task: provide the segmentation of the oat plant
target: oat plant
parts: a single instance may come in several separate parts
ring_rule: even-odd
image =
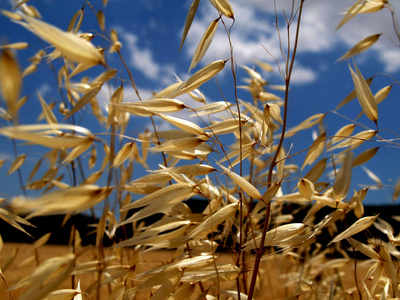
[[[288,109],[292,104],[291,79],[295,65],[298,44],[302,37],[302,20],[307,9],[307,0],[293,1],[291,11],[276,12],[277,43],[281,50],[274,66],[260,61],[253,66],[238,66],[231,34],[237,25],[233,8],[227,0],[193,1],[186,16],[180,48],[184,47],[199,5],[208,5],[215,18],[200,38],[189,67],[190,76],[155,92],[150,99],[144,98],[120,50],[122,45],[117,30],[106,27],[107,0],[102,5],[83,0],[84,7],[73,16],[67,29],[58,28],[42,19],[36,8],[27,1],[15,1],[12,10],[2,12],[2,18],[21,25],[43,41],[43,48],[32,55],[31,64],[21,71],[16,51],[33,51],[26,42],[3,45],[0,63],[2,135],[8,137],[15,150],[15,157],[8,174],[18,178],[22,191],[20,196],[5,200],[6,206],[0,209],[0,218],[29,235],[30,218],[62,214],[65,221],[79,213],[92,214],[97,220],[93,227],[96,237],[94,246],[83,246],[79,232],[72,229],[68,253],[42,261],[36,250],[45,246],[49,236],[36,237],[31,260],[21,262],[10,257],[1,267],[0,273],[10,299],[366,299],[399,299],[398,233],[388,222],[376,216],[364,215],[363,201],[370,187],[351,192],[352,170],[374,158],[381,145],[399,146],[397,133],[390,141],[380,136],[378,106],[387,96],[396,82],[373,93],[370,87],[372,78],[367,79],[352,59],[379,41],[380,32],[358,41],[337,62],[347,61],[354,88],[344,100],[339,99],[335,110],[311,115],[292,128],[288,128]],[[51,103],[39,93],[35,93],[42,112],[38,124],[26,124],[20,117],[28,97],[21,95],[22,83],[44,62],[58,83],[59,100]],[[400,41],[395,15],[390,2],[385,0],[358,0],[347,9],[337,29],[344,28],[358,15],[386,10],[391,13],[394,28]],[[211,62],[202,61],[218,29],[225,32],[230,55]],[[360,103],[360,113],[366,116],[365,124],[341,114],[339,109],[355,99]],[[314,129],[317,135],[302,151],[292,152],[290,146],[301,133]],[[30,174],[24,174],[21,168],[29,155],[26,143],[41,153]],[[7,280],[11,270],[29,264],[36,264],[34,271],[12,281]],[[86,14],[95,14],[98,24],[94,25],[96,34],[80,32]],[[324,121],[328,115],[350,122],[333,134]],[[215,85],[215,93],[223,100],[213,102],[207,99],[200,90],[206,81]],[[283,77],[284,85],[272,85],[260,74],[273,69]],[[94,116],[104,129],[97,133],[80,121],[89,114]],[[190,198],[205,199],[208,203],[203,211],[194,211],[187,203]],[[218,76],[223,69],[230,69],[232,86],[220,86]],[[97,100],[103,90],[108,90],[108,108],[102,111]],[[151,123],[151,129],[138,133],[133,119]],[[400,193],[400,182],[385,185],[396,200]],[[118,70],[108,63],[111,55],[119,58],[124,69]],[[238,68],[243,68],[248,76],[240,86],[237,76]],[[128,86],[133,88],[137,99],[128,99],[123,95]],[[195,109],[184,102],[185,96],[203,104]],[[385,238],[374,237],[368,229],[372,226],[381,231]],[[238,99],[238,88],[248,91],[246,99]],[[235,99],[227,99],[223,92],[230,89]],[[184,112],[194,118],[183,118],[176,112]],[[161,120],[171,129],[156,126]],[[265,57],[273,55],[265,45]],[[379,178],[367,169],[378,185]],[[112,242],[111,246],[105,245],[105,236]],[[359,146],[368,144],[369,149],[360,150]],[[157,215],[155,222],[145,221]],[[264,5],[274,5],[272,0]]]

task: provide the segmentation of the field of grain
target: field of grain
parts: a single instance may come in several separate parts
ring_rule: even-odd
[[[21,279],[34,271],[40,263],[52,258],[64,255],[71,251],[71,247],[56,245],[45,245],[35,251],[31,244],[6,243],[3,247],[0,258],[0,265],[7,283],[11,287]],[[292,282],[288,276],[292,272],[297,273],[299,270],[294,262],[288,255],[286,259],[281,257],[267,256],[262,265],[261,274],[255,299],[307,299],[295,288],[298,284],[297,279]],[[343,295],[343,299],[359,299],[355,290],[352,297],[348,290],[355,286],[354,271],[354,260],[349,260],[344,264],[338,259],[337,268],[331,264],[320,277],[332,276],[332,282],[339,282],[343,285],[332,288],[347,290]],[[140,266],[142,272],[177,257],[179,254],[172,251],[157,251],[142,254]],[[97,299],[97,291],[93,291],[89,294],[84,294],[92,289],[97,277],[97,273],[81,275],[74,277],[75,282],[80,281],[84,299]],[[330,286],[323,285],[319,282],[313,282],[304,290],[315,289],[315,299],[325,299],[329,294]],[[77,260],[76,265],[89,262],[96,258],[96,248],[87,248]],[[366,274],[368,262],[358,261],[357,276],[360,282]],[[1,299],[8,300],[13,299],[3,280],[0,285],[0,291]],[[111,293],[113,284],[101,288],[100,299],[113,299]],[[217,262],[232,263],[235,256],[227,254],[216,254]],[[139,292],[135,299],[148,299],[156,289]],[[71,288],[72,278],[70,277],[59,285],[56,289],[66,289]],[[16,299],[24,292],[24,288],[10,291]],[[194,299],[202,293],[198,287],[190,299]],[[230,284],[222,284],[222,288],[229,289],[235,288]],[[112,252],[111,248],[104,251],[110,256]]]

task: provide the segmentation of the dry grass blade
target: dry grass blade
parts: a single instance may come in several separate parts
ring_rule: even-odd
[[[311,200],[314,194],[315,190],[314,184],[309,180],[305,178],[301,178],[298,184],[299,193],[304,197],[310,200]]]
[[[366,1],[364,0],[358,0],[355,4],[348,9],[347,10],[344,17],[343,18],[336,28],[337,31],[340,28],[356,15],[356,14],[360,12],[360,11],[366,3]],[[363,2],[365,3],[362,3]]]
[[[353,161],[353,167],[360,165],[365,163],[374,157],[377,153],[380,147],[374,147],[376,148],[371,148],[366,150],[355,157]]]
[[[26,154],[22,154],[16,158],[13,162],[8,171],[7,175],[9,175],[18,170],[22,165],[25,161],[26,157]]]
[[[342,107],[343,106],[347,104],[357,97],[356,93],[357,92],[353,89],[340,103],[335,109],[335,111]],[[368,86],[370,86],[374,77],[371,77],[365,80]]]
[[[225,66],[226,61],[218,60],[211,63],[199,70],[194,74],[186,81],[180,84],[178,88],[170,94],[169,93],[168,98],[174,98],[178,96],[192,91],[199,87],[204,83],[208,81],[219,73]]]
[[[68,164],[69,163],[78,157],[85,152],[92,146],[94,141],[94,137],[92,136],[86,137],[86,140],[84,141],[79,145],[73,148],[73,149],[65,158],[62,163],[64,164]]]
[[[397,267],[395,270],[395,265],[392,260],[390,253],[385,244],[380,245],[380,252],[381,260],[386,271],[389,276],[389,278],[391,282],[392,290],[393,288],[392,293],[397,299],[399,296],[398,282],[396,273]]]
[[[306,226],[301,223],[293,223],[289,224],[286,224],[270,230],[266,233],[264,245],[260,245],[261,241],[261,236],[258,237],[247,242],[242,246],[242,250],[245,251],[251,250],[255,250],[261,247],[273,246],[290,239],[301,234],[305,230]]]
[[[343,200],[347,195],[350,187],[352,174],[353,157],[353,153],[349,150],[347,150],[347,152],[345,156],[344,161],[336,177],[335,181],[333,185],[333,194],[335,201],[339,202]]]
[[[168,300],[186,300],[191,297],[195,290],[195,284],[189,283],[188,284],[184,284],[179,287],[174,294],[169,297]]]
[[[191,138],[186,138],[174,139],[163,143],[149,149],[153,152],[174,151],[182,151],[191,149],[196,147],[202,144],[204,141],[203,139],[195,137]]]
[[[307,153],[306,158],[305,157],[301,170],[302,168],[303,170],[306,165],[312,165],[318,158],[322,153],[325,147],[326,132],[324,132],[317,137],[311,146]]]
[[[99,64],[105,64],[104,58],[101,52],[90,42],[70,32],[63,31],[56,27],[47,23],[26,15],[21,15],[25,22],[19,21],[15,21],[26,28],[47,42],[53,45],[57,50],[68,58],[76,62],[81,63],[87,67],[93,66]]]
[[[81,109],[87,104],[94,99],[94,98],[99,92],[101,88],[101,85],[96,85],[98,86],[95,86],[81,97],[81,98],[74,106],[71,110],[64,118],[64,120],[65,120],[70,117]]]
[[[289,137],[294,135],[298,132],[302,130],[307,129],[311,127],[317,123],[322,121],[325,115],[326,114],[316,114],[312,116],[303,121],[295,127],[288,130],[286,136]]]
[[[216,212],[210,216],[191,232],[185,239],[186,242],[193,238],[198,238],[199,236],[203,236],[213,232],[217,227],[221,223],[234,216],[239,207],[238,203],[235,203],[228,205],[221,208]]]
[[[9,211],[2,208],[0,208],[0,218],[12,226],[23,232],[28,235],[31,235],[19,224],[21,224],[34,227],[31,223]]]
[[[102,188],[95,185],[86,185],[84,186],[70,187],[60,190],[49,192],[35,199],[31,199],[20,196],[12,199],[11,206],[16,213],[28,214],[26,218],[28,219],[37,216],[78,213],[81,212],[92,207],[103,200],[112,191],[108,188]]]
[[[169,116],[159,113],[157,115],[171,124],[181,129],[193,134],[200,135],[205,135],[205,134],[204,130],[194,123],[180,118]]]
[[[182,173],[186,175],[191,176],[206,175],[216,171],[216,169],[208,165],[202,164],[198,165],[190,165],[180,166],[176,167],[164,168],[160,170],[154,171],[154,173],[160,173],[158,172],[167,173]]]
[[[26,300],[37,300],[42,299],[48,294],[52,291],[62,282],[68,277],[73,269],[74,261],[74,254],[68,254],[64,256],[52,258],[47,260],[37,267],[33,273],[24,278],[11,288],[13,289],[17,289],[21,287],[28,286],[24,293],[19,299]],[[44,287],[40,289],[40,288],[47,279],[51,279]]]
[[[0,83],[2,96],[5,101],[7,105],[8,112],[14,120],[16,118],[18,109],[17,104],[20,95],[22,83],[22,75],[17,61],[13,53],[9,50],[3,50],[0,59]]]
[[[357,251],[359,251],[365,255],[369,257],[378,261],[380,260],[380,257],[378,253],[373,250],[371,246],[366,245],[350,237],[348,237],[347,240],[353,248]]]
[[[378,188],[381,188],[383,185],[381,179],[373,172],[364,166],[362,166],[362,169],[365,171],[369,178],[371,178],[376,184]]]
[[[209,281],[213,282],[220,281],[220,282],[229,281],[235,280],[241,273],[240,268],[234,265],[230,264],[225,264],[223,265],[219,265],[205,268],[201,270],[185,272],[183,277],[181,279],[182,283],[205,282]]]
[[[29,44],[26,42],[16,42],[14,43],[3,45],[0,46],[0,49],[7,49],[22,50],[28,48]]]
[[[45,300],[69,300],[73,299],[76,295],[81,294],[81,293],[74,289],[60,289],[62,290],[57,290],[50,293],[44,298],[42,299]]]
[[[262,196],[258,190],[249,182],[241,176],[230,170],[218,163],[218,164],[227,175],[242,189],[251,197],[255,199],[260,199],[263,197]]]
[[[359,70],[355,64],[354,65],[357,75],[353,70],[349,64],[349,67],[355,88],[356,94],[363,111],[370,120],[377,123],[378,117],[378,110],[374,95],[372,93],[367,83]]]
[[[134,142],[129,142],[131,143],[126,143],[119,151],[115,157],[113,163],[113,167],[118,167],[121,165],[128,159],[131,161],[133,161],[134,157],[137,156],[137,150],[136,143]]]
[[[194,0],[192,3],[187,15],[183,31],[181,43],[179,51],[181,51],[181,50],[186,38],[192,23],[198,7],[200,0]]]
[[[209,0],[212,5],[223,15],[229,18],[234,19],[234,13],[232,8],[228,0]]]
[[[327,160],[326,158],[321,160],[313,166],[310,170],[304,177],[305,178],[314,183],[320,178],[325,170]]]
[[[224,101],[218,101],[220,102],[215,102],[208,104],[205,105],[195,109],[196,113],[196,115],[200,116],[205,115],[213,114],[226,110],[233,105]]]
[[[205,54],[210,45],[212,41],[218,26],[219,20],[219,18],[211,22],[211,23],[206,30],[199,43],[196,49],[192,59],[191,64],[189,68],[189,73],[192,68],[193,68],[198,64]]]
[[[61,124],[36,124],[32,125],[23,125],[0,128],[0,134],[12,138],[24,140],[38,145],[42,145],[46,147],[57,149],[70,148],[75,147],[85,142],[87,137],[84,136],[67,134],[60,131],[61,130],[69,130],[89,136],[92,133],[87,129],[77,125]]]
[[[120,211],[125,211],[131,209],[146,206],[134,214],[128,219],[121,223],[120,226],[141,219],[159,212],[166,212],[171,211],[174,205],[188,198],[193,192],[194,188],[191,184],[185,183],[177,183],[164,188],[154,192],[144,197],[122,207]]]
[[[163,272],[157,273],[135,287],[134,288],[127,291],[127,294],[135,293],[137,291],[151,288],[155,286],[159,286],[162,285],[167,282],[171,278],[181,278],[182,274],[182,271],[177,268],[174,268]]]
[[[376,43],[381,35],[382,34],[375,34],[365,38],[359,42],[349,50],[342,56],[335,62],[337,62],[349,59],[350,58],[361,53],[369,48],[375,43]]]
[[[336,236],[334,238],[328,245],[335,243],[344,239],[346,239],[357,233],[358,233],[368,228],[373,224],[377,217],[378,216],[372,216],[370,217],[365,217],[358,220],[348,228],[347,229]]]
[[[187,107],[186,106],[182,101],[176,99],[162,98],[157,98],[155,99],[145,100],[138,102],[126,102],[122,103],[125,105],[129,105],[143,107],[148,109],[152,111],[163,113],[170,113],[177,112],[182,110]]]
[[[331,140],[332,144],[334,144],[344,139],[352,134],[356,126],[355,124],[349,124],[347,125],[346,125],[341,128],[336,132]]]
[[[171,295],[174,291],[176,286],[178,285],[183,274],[182,270],[181,272],[176,272],[165,281],[157,291],[151,299],[156,300],[162,300],[167,299],[167,297]]]
[[[355,149],[366,141],[368,141],[372,138],[377,134],[377,131],[373,130],[366,130],[356,134],[337,144],[331,147],[329,150],[330,151],[341,148],[346,148],[350,147],[350,149]]]

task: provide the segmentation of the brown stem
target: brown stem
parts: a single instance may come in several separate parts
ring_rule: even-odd
[[[292,53],[292,57],[290,60],[290,64],[287,64],[286,70],[285,83],[285,93],[284,114],[281,137],[274,156],[269,168],[267,184],[269,189],[271,187],[273,170],[277,164],[278,155],[282,147],[285,136],[287,121],[287,113],[290,81],[297,50],[301,18],[304,0],[301,0],[296,31],[294,47]],[[271,212],[271,200],[267,204],[265,217],[263,230],[260,243],[259,248],[257,252],[252,275],[248,296],[249,299],[252,299],[254,292],[256,281],[258,274],[260,264],[262,255],[264,252],[264,244],[266,236],[268,229]],[[289,32],[291,21],[293,20],[291,16],[288,21],[287,26],[288,35],[290,40]]]

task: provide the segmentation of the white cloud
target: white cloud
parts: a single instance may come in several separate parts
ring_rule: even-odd
[[[143,47],[140,43],[140,38],[136,35],[123,29],[122,27],[118,27],[118,32],[121,37],[123,45],[122,51],[124,55],[129,55],[129,65],[133,68],[140,71],[145,76],[149,79],[154,80],[158,80],[158,83],[165,86],[172,83],[173,79],[172,75],[175,71],[175,68],[171,64],[164,65],[157,63],[150,48]]]
[[[306,84],[314,82],[317,79],[318,75],[315,71],[309,68],[302,66],[296,65],[293,69],[291,80],[292,84]]]
[[[388,34],[383,36],[366,54],[361,54],[360,64],[369,62],[361,59],[372,54],[383,64],[384,70],[388,72],[400,71],[400,60],[399,55],[395,55],[398,49],[393,44],[387,36],[395,37],[390,12],[386,9],[377,13],[371,14],[357,15],[336,32],[336,28],[343,16],[342,12],[346,10],[350,5],[347,0],[324,1],[318,0],[310,0],[305,2],[303,11],[297,60],[300,64],[293,79],[296,83],[311,83],[317,79],[317,73],[306,66],[302,61],[301,54],[314,54],[332,52],[342,48],[342,52],[338,54],[338,58],[348,49],[355,45],[360,40],[372,34],[383,32]],[[231,35],[235,58],[238,64],[254,65],[254,60],[262,60],[274,63],[274,59],[265,51],[264,47],[281,61],[283,61],[279,45],[279,37],[275,24],[275,6],[262,0],[249,0],[245,2],[238,0],[231,0],[235,13],[236,22],[232,30]],[[202,35],[211,21],[217,17],[217,13],[212,14],[210,5],[201,5],[187,37],[186,53],[191,58]],[[227,58],[229,57],[229,46],[225,30],[220,25],[211,45],[202,62],[204,64],[213,60]],[[279,15],[280,36],[284,53],[287,51],[287,37],[285,19],[283,15],[283,9],[288,16],[291,10],[292,0],[282,0],[277,3],[276,9]],[[295,37],[296,21],[291,26],[291,38]],[[295,1],[295,8],[298,8],[299,1]],[[400,16],[399,6],[396,10]],[[230,19],[226,24],[230,26]],[[293,46],[293,39],[290,44]]]

